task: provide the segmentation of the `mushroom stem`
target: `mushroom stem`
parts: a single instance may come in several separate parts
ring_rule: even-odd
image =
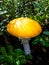
[[[21,43],[23,44],[25,55],[29,55],[31,53],[30,48],[29,41],[28,43],[29,39],[22,39],[22,42]]]

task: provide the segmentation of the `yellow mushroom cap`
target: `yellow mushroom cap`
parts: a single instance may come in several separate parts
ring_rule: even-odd
[[[22,18],[17,18],[11,21],[7,24],[7,31],[14,36],[18,37],[19,38],[29,38],[34,37],[40,34],[42,30],[42,29],[39,23],[36,21],[27,17],[20,17]]]

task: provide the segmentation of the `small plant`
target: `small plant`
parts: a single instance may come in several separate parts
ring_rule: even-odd
[[[43,25],[45,20],[47,20],[48,22],[49,18],[49,0],[36,0],[33,5],[34,5],[34,14],[33,18],[36,20],[41,21],[39,22]]]
[[[33,42],[32,43],[33,45],[37,44],[41,44],[42,46],[49,47],[49,31],[43,31],[42,34],[36,37],[35,38]]]
[[[21,65],[26,63],[26,59],[24,54],[22,50],[20,49],[13,49],[13,48],[10,44],[6,50],[4,47],[1,47],[0,50],[0,54],[1,52],[0,57],[0,64],[7,65],[11,64],[12,65]]]

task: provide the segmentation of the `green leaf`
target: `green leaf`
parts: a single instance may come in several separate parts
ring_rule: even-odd
[[[49,36],[49,31],[43,31],[43,34]]]
[[[45,42],[47,41],[42,38],[40,38],[40,42],[42,46],[49,47],[49,43],[47,42]]]
[[[23,55],[23,51],[20,49],[15,49],[14,52],[17,58],[18,57],[20,56]]]
[[[18,59],[16,62],[16,65],[20,65],[20,61]]]
[[[46,50],[43,46],[42,48],[43,52],[47,53],[46,52]]]
[[[13,64],[13,60],[14,60],[11,54],[11,56],[8,55],[6,58],[6,62],[12,64]]]
[[[6,49],[3,47],[1,47],[1,51],[2,55],[7,56]]]
[[[8,52],[9,54],[13,54],[13,49],[12,45],[9,45],[8,48]]]
[[[24,55],[20,55],[22,56],[19,56],[20,64],[25,64],[26,62],[25,56]]]
[[[0,63],[2,63],[6,60],[5,59],[3,55],[0,55]]]
[[[43,45],[47,44],[46,43],[46,41],[42,38],[40,38],[40,43]]]
[[[33,45],[38,44],[39,40],[37,37],[32,43]]]
[[[46,42],[45,47],[49,47],[49,43],[47,43]]]
[[[26,59],[28,59],[32,60],[33,58],[34,57],[30,54],[31,55],[26,55]]]

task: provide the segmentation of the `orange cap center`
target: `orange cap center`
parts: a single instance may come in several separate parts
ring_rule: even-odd
[[[20,17],[22,18],[18,18],[13,20],[8,23],[7,27],[7,31],[14,36],[18,37],[19,38],[29,38],[34,37],[40,34],[42,30],[42,29],[39,23],[34,20],[27,17]]]

